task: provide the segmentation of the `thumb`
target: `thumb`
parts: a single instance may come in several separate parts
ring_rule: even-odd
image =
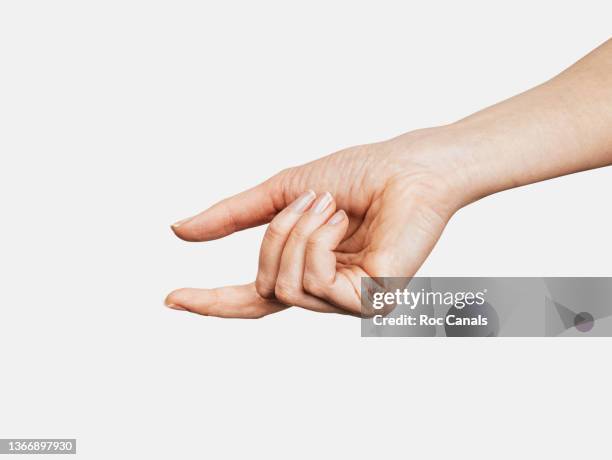
[[[281,173],[259,185],[217,203],[197,215],[179,221],[171,226],[174,233],[180,238],[187,241],[209,241],[227,236],[237,231],[267,223],[276,215],[279,209],[283,209],[286,205],[282,191],[282,183],[285,173]]]
[[[261,298],[256,292],[254,283],[246,285],[230,286],[213,289],[201,289],[185,288],[174,291],[168,295],[164,303],[170,308],[177,310],[184,310],[202,315],[229,318],[259,318],[283,310],[288,307],[278,302]]]

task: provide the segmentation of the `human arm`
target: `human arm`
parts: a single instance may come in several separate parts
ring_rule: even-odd
[[[236,317],[257,317],[278,311],[288,304],[312,309],[360,314],[359,284],[362,276],[413,276],[431,251],[448,221],[457,210],[480,198],[507,189],[571,173],[612,164],[612,39],[604,44],[555,78],[533,89],[449,125],[410,132],[387,141],[349,148],[310,163],[283,171],[257,187],[220,202],[202,213],[172,226],[176,236],[189,241],[205,241],[225,236],[238,230],[274,221],[268,228],[262,246],[257,281],[249,285],[214,289],[182,289],[169,294],[166,304],[200,313]],[[345,228],[335,227],[337,233],[318,245],[315,236],[320,228],[329,229],[323,221],[306,233],[299,223],[311,219],[310,206],[291,218],[288,206],[309,188],[319,199],[328,191],[334,199],[327,212],[337,208],[346,212]],[[326,275],[314,275],[307,263],[306,248],[318,249],[319,258],[327,263]]]

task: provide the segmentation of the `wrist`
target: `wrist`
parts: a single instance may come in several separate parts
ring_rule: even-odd
[[[399,145],[401,156],[400,166],[403,172],[402,179],[412,187],[416,183],[434,196],[437,201],[445,203],[451,214],[470,203],[500,190],[502,180],[496,170],[486,163],[487,157],[484,146],[473,133],[454,124],[410,132],[390,141]]]
[[[423,160],[431,171],[435,171],[439,181],[447,184],[448,194],[453,196],[455,204],[459,208],[477,200],[501,191],[529,184],[575,171],[577,166],[566,158],[577,158],[573,155],[559,155],[565,151],[570,150],[574,140],[571,133],[565,132],[557,125],[527,114],[517,118],[512,114],[485,111],[454,123],[433,129],[430,137],[422,139],[417,147]]]

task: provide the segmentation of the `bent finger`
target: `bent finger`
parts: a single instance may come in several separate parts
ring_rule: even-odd
[[[339,268],[334,251],[343,239],[349,227],[349,218],[343,210],[337,212],[309,238],[305,253],[305,263],[303,283],[305,291],[312,295],[325,300],[338,307],[352,314],[360,314],[360,296],[354,287],[359,285],[361,271],[358,267],[348,268]]]
[[[316,197],[316,195],[311,189],[301,195],[297,200],[278,214],[271,222],[266,231],[261,245],[259,259],[258,271],[255,284],[257,292],[263,297],[269,299],[274,298],[275,287],[281,261],[283,250],[292,230],[303,214],[310,206]]]
[[[275,297],[284,304],[296,305],[303,308],[319,312],[327,312],[342,313],[344,312],[323,300],[310,295],[304,291],[303,282],[305,251],[309,236],[319,227],[326,222],[335,209],[335,203],[331,193],[327,192],[318,198],[309,211],[302,216],[292,230],[283,249],[275,287]]]

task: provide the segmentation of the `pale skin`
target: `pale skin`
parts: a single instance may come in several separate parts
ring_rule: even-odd
[[[361,315],[360,277],[410,277],[416,273],[435,245],[449,220],[457,210],[483,197],[508,189],[568,174],[612,164],[612,39],[608,41],[547,83],[449,125],[414,131],[383,142],[348,148],[307,164],[283,171],[258,186],[220,202],[195,216],[178,222],[171,227],[177,236],[187,241],[208,241],[226,236],[236,231],[269,223],[261,246],[257,278],[252,284],[211,289],[179,289],[169,294],[165,302],[170,308],[219,317],[257,318],[295,306],[315,311]]]

